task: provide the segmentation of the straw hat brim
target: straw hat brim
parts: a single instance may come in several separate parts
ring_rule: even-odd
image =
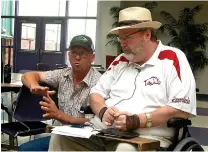
[[[162,24],[160,22],[156,21],[147,21],[149,22],[144,22],[129,26],[125,26],[117,27],[113,29],[108,33],[111,34],[117,34],[118,35],[119,34],[119,30],[125,29],[136,28],[140,29],[141,28],[149,28],[158,29]]]

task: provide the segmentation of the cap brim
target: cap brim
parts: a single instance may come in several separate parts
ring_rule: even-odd
[[[82,44],[76,43],[74,44],[69,46],[69,48],[76,47],[74,46],[79,46],[84,48],[88,50],[87,51],[91,52],[95,52],[90,48],[89,48]]]
[[[158,29],[162,24],[160,22],[154,21],[150,21],[148,22],[144,22],[130,26],[125,26],[117,27],[113,29],[108,33],[110,34],[114,34],[118,35],[119,34],[119,30],[125,29],[136,28],[140,29],[141,28],[149,28]]]

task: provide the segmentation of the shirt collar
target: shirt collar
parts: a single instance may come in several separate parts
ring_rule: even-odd
[[[139,65],[136,63],[129,61],[128,66],[135,65],[135,66],[144,67],[146,65],[153,65],[154,66],[157,62],[159,54],[161,51],[161,47],[163,47],[163,45],[159,39],[158,42],[159,42],[157,47],[151,58],[146,62],[142,65]]]
[[[88,85],[86,86],[90,86],[91,82],[90,84],[92,73],[93,73],[93,69],[91,68],[90,70],[82,81],[83,82],[86,84]]]
[[[91,68],[90,70],[84,78],[80,83],[83,82],[88,86],[90,86],[91,74],[92,76],[93,69]],[[70,69],[65,73],[64,72],[64,77],[67,78],[68,78],[73,82],[72,72],[72,68],[68,68]]]
[[[161,41],[158,40],[158,42],[159,42],[157,47],[151,58],[144,64],[146,65],[155,65],[157,62],[159,54],[163,45],[161,42]]]

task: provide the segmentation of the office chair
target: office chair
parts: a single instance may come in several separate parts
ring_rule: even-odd
[[[47,71],[51,70],[51,68],[48,64],[44,63],[37,63],[37,71]]]
[[[55,68],[57,69],[61,69],[69,67],[65,64],[55,64]]]
[[[12,114],[12,117],[17,121],[15,122],[10,122],[2,124],[1,125],[1,131],[15,138],[17,138],[17,136],[28,136],[35,135],[43,133],[45,133],[45,129],[47,125],[47,124],[41,122],[49,119],[45,118],[42,117],[45,112],[40,108],[39,102],[43,100],[43,97],[39,95],[32,94],[29,89],[25,86],[23,85],[18,95],[17,99],[14,103],[14,110]],[[48,86],[52,91],[52,87],[43,83],[39,85],[46,86]],[[55,101],[57,101],[57,98],[55,94],[52,98]]]

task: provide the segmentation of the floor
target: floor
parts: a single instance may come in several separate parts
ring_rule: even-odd
[[[207,150],[208,152],[208,139],[207,141],[208,133],[208,101],[198,101],[197,104],[197,117],[195,117],[191,118],[192,124],[191,128],[190,126],[189,128],[191,135],[198,140],[201,145],[202,145],[206,152]],[[30,137],[18,137],[18,145],[19,145],[30,140]],[[8,135],[2,134],[1,135],[1,142],[4,143],[8,143]],[[8,120],[7,119],[7,114],[1,112],[1,120],[3,120],[3,116],[4,116],[4,120]],[[38,138],[45,135],[40,135],[35,137],[36,138]],[[46,122],[50,124],[51,124],[51,121]],[[34,139],[34,137],[31,137],[31,139]],[[4,121],[5,124],[6,121]],[[3,124],[3,121],[2,122]]]
[[[191,135],[198,140],[201,145],[202,145],[206,152],[207,150],[208,152],[208,139],[207,141],[208,133],[208,101],[198,101],[197,104],[197,117],[195,117],[191,118],[192,124],[191,128],[190,126],[189,128]]]

